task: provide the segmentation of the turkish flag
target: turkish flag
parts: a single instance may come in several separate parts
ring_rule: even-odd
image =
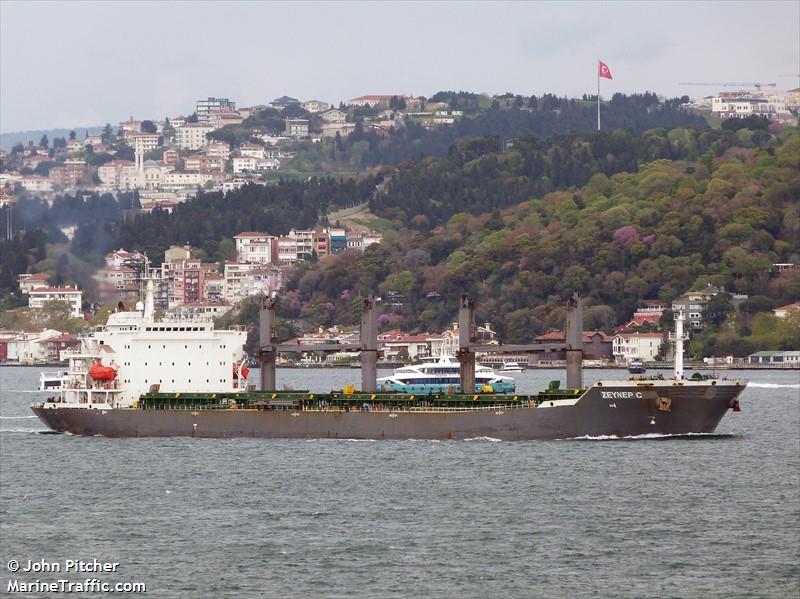
[[[599,60],[599,65],[598,76],[604,78],[611,80],[613,78],[609,68],[606,64]]]

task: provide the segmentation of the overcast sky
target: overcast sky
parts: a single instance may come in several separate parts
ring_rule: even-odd
[[[158,2],[43,2],[0,0],[0,132],[116,123],[129,117],[158,118],[192,113],[195,100],[208,96],[228,97],[241,106],[264,103],[282,95],[335,102],[364,94],[430,94],[449,89],[494,93],[581,95],[595,90],[597,58],[607,62],[615,80],[602,82],[602,95],[649,90],[668,95],[705,96],[719,89],[680,86],[678,82],[774,82],[784,89],[800,86],[800,2],[597,2],[559,3],[441,2],[376,3]]]

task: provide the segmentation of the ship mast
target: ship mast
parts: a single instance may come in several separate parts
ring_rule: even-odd
[[[685,314],[683,310],[678,310],[675,314],[675,331],[669,337],[671,341],[675,343],[675,351],[674,378],[677,380],[684,380],[684,341],[688,338],[684,330]]]

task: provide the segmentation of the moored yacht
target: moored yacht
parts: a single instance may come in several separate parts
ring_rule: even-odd
[[[505,362],[499,370],[499,372],[524,372],[525,368],[517,362],[509,361],[510,362]]]
[[[388,391],[413,394],[444,393],[450,392],[461,393],[460,376],[460,363],[452,357],[444,356],[437,358],[424,358],[421,364],[405,366],[398,369],[390,376],[377,379],[378,387]],[[513,378],[497,374],[489,367],[476,365],[475,374],[475,390],[469,390],[468,393],[476,392],[513,393],[515,389],[515,382]]]

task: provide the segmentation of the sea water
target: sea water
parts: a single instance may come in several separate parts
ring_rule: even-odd
[[[540,442],[500,442],[487,438],[468,442],[227,439],[113,439],[46,434],[27,406],[47,394],[36,394],[39,369],[0,367],[0,595],[5,595],[9,581],[96,580],[146,583],[148,597],[798,597],[800,582],[800,371],[727,371],[752,381],[741,397],[742,413],[727,413],[714,436],[622,439],[606,438]],[[359,382],[359,370],[278,369],[279,384],[319,392]],[[120,564],[112,574],[9,573],[9,560],[65,564],[66,560]],[[533,392],[564,376],[558,369],[514,373],[520,393]],[[628,377],[624,371],[586,370],[585,379]]]

